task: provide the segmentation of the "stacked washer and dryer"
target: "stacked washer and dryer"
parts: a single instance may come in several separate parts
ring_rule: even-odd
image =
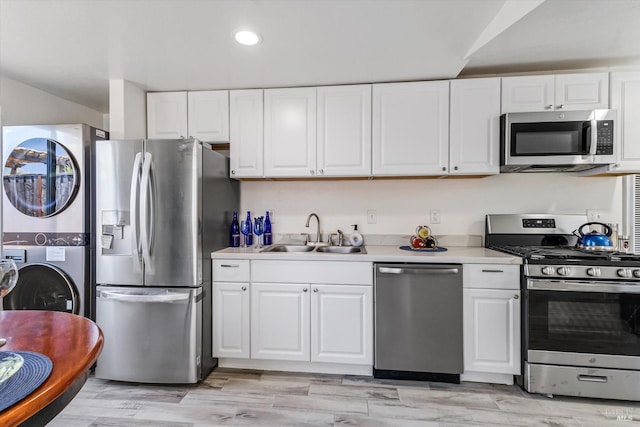
[[[19,280],[13,291],[2,299],[3,309],[27,309],[63,311],[95,319],[95,311],[92,258],[95,245],[92,236],[92,153],[96,141],[109,138],[107,132],[82,124],[53,125],[5,126],[3,130],[3,184],[2,207],[3,233],[3,257],[14,259],[19,269]]]

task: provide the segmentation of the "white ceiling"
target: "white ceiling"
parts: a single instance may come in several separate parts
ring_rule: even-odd
[[[0,74],[103,112],[108,113],[108,82],[111,78],[128,80],[149,91],[192,90],[231,88],[258,88],[454,78],[459,76],[531,71],[640,65],[640,0],[154,0],[0,0]],[[254,29],[262,35],[264,42],[256,47],[241,46],[232,41],[231,31],[243,27]]]

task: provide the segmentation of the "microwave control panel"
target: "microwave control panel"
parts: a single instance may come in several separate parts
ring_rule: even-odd
[[[597,123],[597,144],[596,155],[612,155],[613,153],[614,138],[613,137],[613,120],[598,120]]]

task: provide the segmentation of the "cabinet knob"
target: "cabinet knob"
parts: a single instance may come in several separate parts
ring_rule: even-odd
[[[553,105],[546,105],[544,108],[548,110],[549,110],[553,109]]]
[[[446,171],[446,167],[442,167],[442,171]]]
[[[234,170],[231,171],[232,175],[235,175],[236,171]]]
[[[304,287],[303,292],[307,292],[308,290],[309,289],[305,288]]]
[[[320,169],[319,172],[322,176],[324,174],[324,170],[322,169]]]
[[[454,166],[454,170],[458,170],[459,169],[458,166]]]
[[[564,105],[562,104],[559,105],[555,108],[559,109],[563,109],[564,107]]]
[[[313,175],[315,174],[315,171],[314,170],[310,170],[310,174]]]
[[[247,289],[247,287],[245,286],[243,286],[241,287],[242,291],[246,291]]]
[[[519,300],[519,295],[517,294],[515,294],[513,298],[517,300],[518,298]]]
[[[317,287],[316,289],[315,287],[313,290],[314,293],[317,293],[318,291]]]

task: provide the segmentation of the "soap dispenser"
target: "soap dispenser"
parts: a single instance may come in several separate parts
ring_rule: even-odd
[[[361,246],[363,243],[363,238],[362,234],[358,231],[358,227],[356,223],[352,226],[354,227],[353,231],[349,237],[349,241],[352,246],[357,247]]]

